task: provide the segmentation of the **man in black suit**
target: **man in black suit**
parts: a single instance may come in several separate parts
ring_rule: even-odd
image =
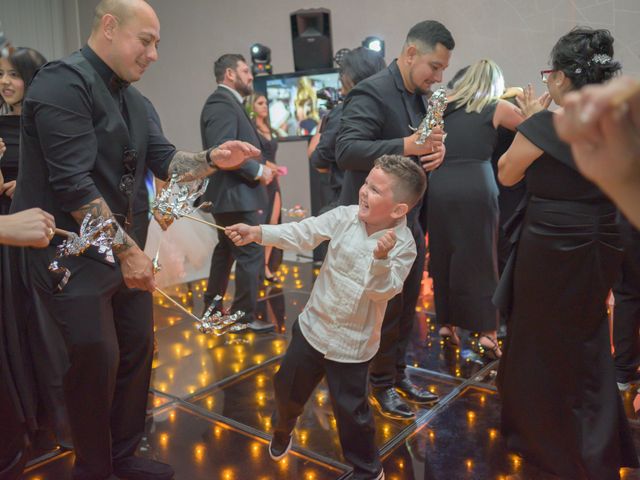
[[[358,193],[375,159],[384,154],[398,154],[413,157],[428,172],[438,167],[444,159],[443,131],[435,130],[423,145],[416,144],[417,133],[412,133],[411,126],[417,127],[425,114],[424,97],[434,84],[442,81],[442,73],[447,66],[455,44],[450,32],[437,21],[423,21],[411,28],[399,58],[391,63],[388,68],[359,83],[345,99],[340,132],[337,141],[337,164],[345,173],[339,204],[346,205],[358,203]],[[415,315],[415,308],[419,294],[426,250],[423,232],[418,219],[420,206],[416,206],[407,216],[407,223],[414,236],[418,253],[415,263],[405,282],[403,291],[389,302],[383,323],[381,345],[370,366],[370,380],[372,387],[372,399],[384,415],[394,418],[411,419],[416,415],[399,394],[413,402],[423,404],[435,402],[438,397],[413,385],[405,375],[405,354]]]
[[[136,244],[134,210],[145,167],[164,180],[173,173],[187,180],[214,174],[220,162],[256,156],[260,152],[249,144],[234,141],[200,153],[178,152],[153,123],[141,94],[129,84],[138,80],[158,57],[159,21],[152,7],[142,0],[102,0],[96,7],[92,31],[87,45],[67,57],[43,66],[34,77],[23,103],[20,139],[20,169],[12,208],[15,212],[35,207],[46,208],[54,216],[56,226],[77,232],[86,214],[115,221],[113,255],[103,255],[93,246],[80,256],[65,257],[58,262],[72,273],[61,292],[58,279],[49,274],[48,266],[55,256],[55,245],[62,241],[49,229],[50,247],[26,250],[25,257],[34,294],[58,326],[64,338],[70,365],[64,375],[63,387],[75,452],[72,480],[98,480],[118,478],[168,480],[174,476],[171,466],[134,455],[145,430],[145,417],[153,354],[153,313],[151,292],[156,288],[152,262]]]
[[[214,64],[214,73],[218,88],[206,101],[202,111],[200,123],[203,147],[208,148],[218,145],[227,140],[242,140],[260,148],[259,137],[242,104],[243,98],[251,94],[253,79],[250,68],[241,54],[224,54]],[[257,320],[255,314],[260,276],[264,269],[264,248],[254,243],[241,247],[235,246],[223,232],[219,231],[217,244],[213,254],[208,285],[205,294],[205,307],[218,295],[225,296],[232,264],[236,261],[235,295],[231,310],[243,310],[246,314],[243,320],[248,323],[251,330],[265,333],[274,330],[274,324]],[[218,225],[225,226],[241,223],[256,225],[264,222],[263,213],[268,203],[266,187],[273,179],[273,171],[265,165],[264,158],[260,156],[247,162],[236,171],[221,172],[212,178],[203,198],[213,203],[212,213]]]

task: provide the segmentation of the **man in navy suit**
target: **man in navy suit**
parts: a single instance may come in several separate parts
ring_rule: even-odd
[[[357,203],[359,190],[377,158],[384,154],[397,154],[412,157],[428,172],[438,167],[445,157],[441,130],[435,130],[423,145],[416,144],[417,136],[410,127],[417,127],[425,113],[424,96],[430,92],[433,85],[442,81],[442,73],[447,67],[455,43],[448,29],[438,21],[423,21],[413,26],[409,32],[400,56],[385,69],[357,84],[345,99],[340,130],[337,140],[337,163],[339,168],[345,171],[339,203],[344,206]],[[388,303],[383,324],[380,348],[370,366],[370,380],[372,388],[372,398],[383,414],[391,418],[412,419],[416,415],[399,395],[414,403],[425,404],[437,401],[437,396],[412,384],[405,374],[405,355],[415,316],[415,308],[419,294],[425,256],[425,238],[419,220],[420,205],[407,214],[407,225],[412,231],[416,243],[418,255],[401,292]]]
[[[242,140],[260,148],[259,137],[242,104],[243,98],[253,93],[253,75],[243,56],[238,54],[224,54],[214,62],[214,73],[218,88],[208,98],[203,108],[200,122],[203,148],[211,148],[229,140]],[[212,213],[218,225],[225,226],[241,223],[256,225],[264,222],[262,210],[268,205],[266,187],[273,179],[273,171],[265,165],[263,156],[247,161],[241,168],[212,177],[203,198],[213,203]],[[218,231],[218,243],[213,254],[208,285],[204,298],[207,306],[217,294],[223,296],[227,288],[232,264],[236,262],[235,296],[231,310],[243,310],[246,314],[243,320],[247,322],[251,330],[262,332],[273,331],[274,325],[256,319],[255,314],[260,275],[264,268],[264,248],[255,243],[240,247],[235,246],[222,231]]]

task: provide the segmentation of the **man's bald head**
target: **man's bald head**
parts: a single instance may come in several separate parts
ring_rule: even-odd
[[[113,15],[118,18],[120,22],[125,23],[136,14],[137,9],[146,7],[151,8],[144,0],[101,0],[95,9],[92,28],[92,32],[96,31],[100,28],[103,17],[107,14]]]
[[[89,47],[123,80],[130,82],[134,82],[140,79],[148,66],[158,58],[157,46],[160,40],[160,25],[159,20],[152,7],[145,0],[102,0],[96,8],[93,29],[88,42]]]

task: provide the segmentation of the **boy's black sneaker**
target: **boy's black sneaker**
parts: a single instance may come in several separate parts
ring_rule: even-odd
[[[286,437],[276,434],[274,434],[269,444],[269,454],[272,460],[279,461],[286,456],[291,448],[292,444],[292,435],[286,436]]]

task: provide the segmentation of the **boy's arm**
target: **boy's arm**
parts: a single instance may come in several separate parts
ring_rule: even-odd
[[[298,222],[294,222],[278,225],[262,225],[262,239],[260,243],[263,245],[272,245],[278,248],[302,251],[307,251],[313,249],[322,242],[332,238],[337,230],[346,222],[351,220],[348,213],[349,207],[337,207],[317,217],[310,217]]]
[[[313,249],[323,241],[331,238],[338,227],[348,220],[348,207],[338,207],[317,217],[310,217],[301,221],[278,225],[249,226],[244,224],[237,224],[225,228],[225,233],[236,245],[241,246],[253,242],[259,243],[263,245],[271,245],[282,249],[286,249],[303,251]]]
[[[378,240],[378,243],[373,253],[370,267],[365,276],[364,293],[371,301],[387,301],[402,291],[404,282],[416,258],[416,249],[414,240],[396,245],[395,235],[391,236],[390,231]]]

